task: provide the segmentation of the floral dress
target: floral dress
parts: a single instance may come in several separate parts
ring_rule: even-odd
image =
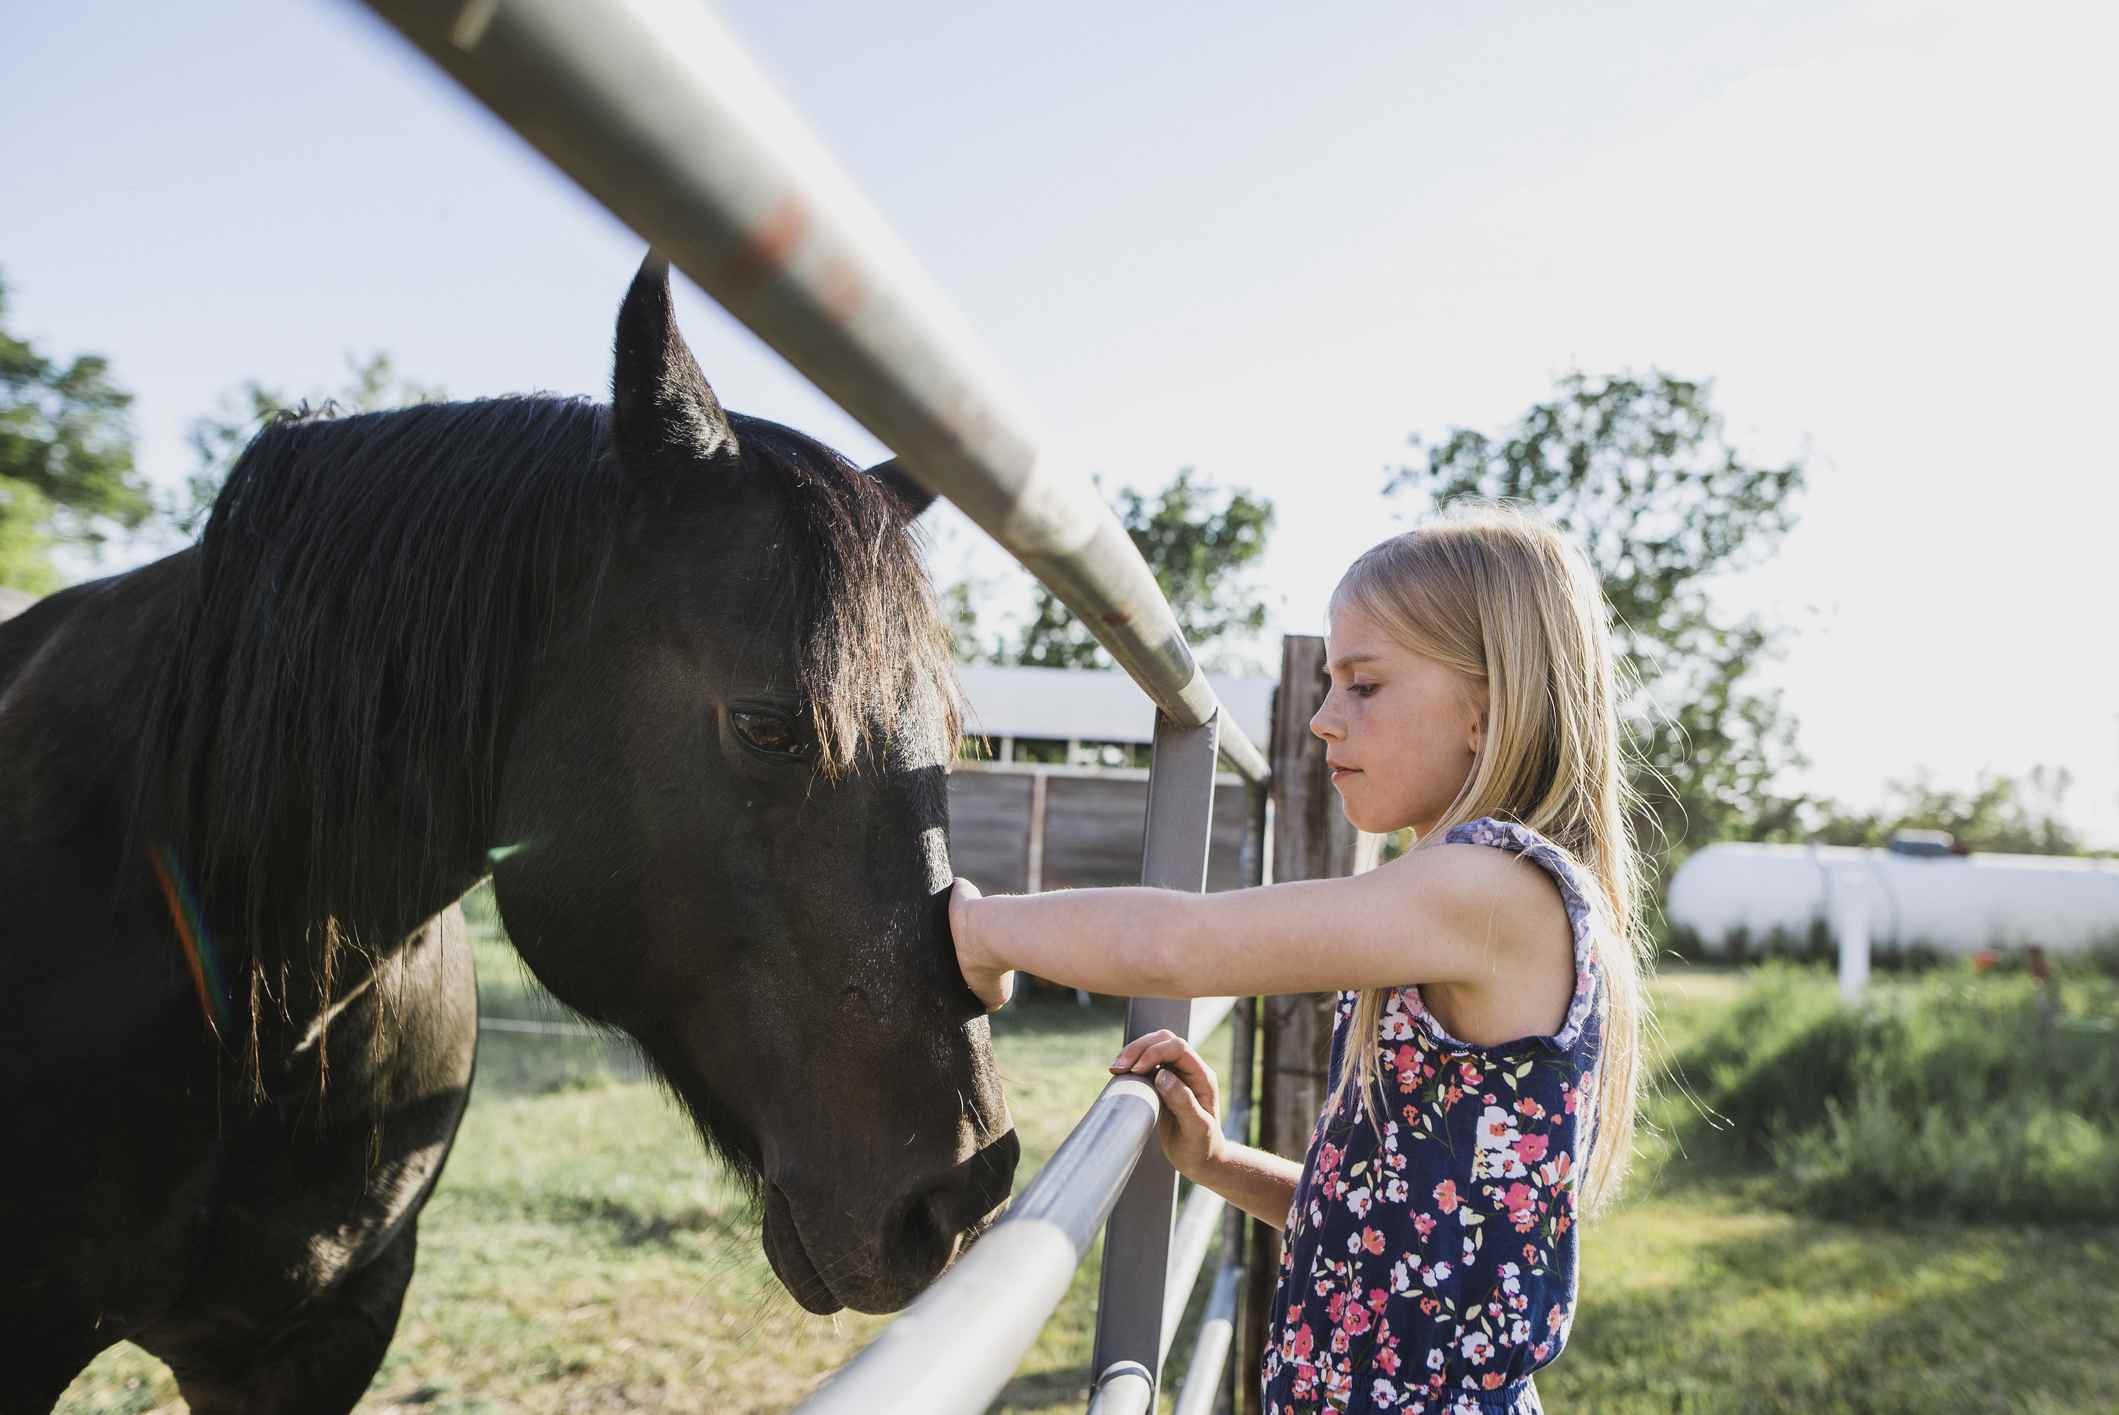
[[[1548,841],[1522,826],[1487,818],[1452,829],[1445,840],[1506,848],[1546,868],[1558,885],[1572,927],[1577,983],[1560,1032],[1483,1047],[1454,1039],[1425,1007],[1417,985],[1388,992],[1377,1033],[1376,1121],[1362,1110],[1358,1093],[1320,1118],[1290,1210],[1263,1369],[1267,1415],[1299,1415],[1328,1410],[1409,1412],[1413,1415],[1536,1415],[1541,1409],[1531,1374],[1556,1358],[1568,1337],[1576,1296],[1576,1178],[1589,1136],[1579,1132],[1602,1046],[1594,915],[1572,866]],[[1357,993],[1339,996],[1332,1047],[1331,1081],[1341,1074]]]

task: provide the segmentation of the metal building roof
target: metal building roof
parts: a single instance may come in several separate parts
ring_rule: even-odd
[[[1125,672],[979,665],[958,670],[970,705],[966,730],[983,736],[1133,743],[1148,743],[1153,736],[1154,710]],[[1207,676],[1220,702],[1254,743],[1269,737],[1271,697],[1277,681],[1271,677]]]

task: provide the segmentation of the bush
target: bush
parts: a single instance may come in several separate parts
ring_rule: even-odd
[[[1748,1159],[1768,1165],[1786,1181],[1780,1192],[1804,1208],[1841,1215],[1949,1214],[1968,1219],[2078,1220],[2119,1218],[2119,1126],[2112,1118],[2119,1093],[2119,985],[2089,969],[2068,972],[2043,999],[2034,980],[2022,974],[1974,974],[1967,965],[1877,984],[1862,1007],[1841,1005],[1830,975],[1782,965],[1761,968],[1749,993],[1679,1059],[1679,1074],[1708,1113],[1687,1106],[1694,1137],[1708,1129]]]
[[[1713,946],[1696,929],[1674,923],[1653,937],[1657,954],[1687,961],[1742,964],[1780,961],[1837,966],[1839,947],[1827,921],[1814,918],[1800,931],[1777,926],[1760,935],[1741,925],[1720,934]],[[1875,973],[1912,973],[1963,968],[1972,955],[1947,950],[1929,940],[1917,938],[1903,942],[1874,942],[1869,964]],[[2045,966],[2057,972],[2092,972],[2119,979],[2119,933],[2070,952],[2045,951]],[[1979,954],[2003,971],[2027,969],[2030,949],[2023,943],[1998,939]]]

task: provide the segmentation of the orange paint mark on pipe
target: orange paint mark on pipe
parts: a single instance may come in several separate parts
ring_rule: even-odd
[[[780,268],[808,231],[809,222],[803,204],[795,197],[784,197],[768,214],[764,221],[751,232],[746,242],[745,253],[749,261],[771,272]]]
[[[825,307],[835,319],[843,323],[851,320],[865,302],[865,288],[856,272],[843,262],[833,262],[823,272],[821,282]]]

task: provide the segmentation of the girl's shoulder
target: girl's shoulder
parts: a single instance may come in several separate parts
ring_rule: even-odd
[[[1424,844],[1393,864],[1405,867],[1398,887],[1437,902],[1457,923],[1483,940],[1560,937],[1562,914],[1553,908],[1556,893],[1564,907],[1566,927],[1577,929],[1593,915],[1591,885],[1566,852],[1538,833],[1517,823],[1489,817],[1454,827],[1439,840]],[[1539,868],[1524,869],[1526,862]]]
[[[1567,949],[1574,965],[1573,992],[1561,1030],[1545,1039],[1563,1048],[1574,1044],[1593,1005],[1599,976],[1597,886],[1581,864],[1551,840],[1519,823],[1487,816],[1452,828],[1439,844],[1444,848],[1461,847],[1455,857],[1493,892],[1493,917],[1498,925],[1516,931],[1519,937],[1546,939],[1538,948]],[[1439,1040],[1465,1046],[1430,1018]],[[1537,866],[1536,873],[1514,867],[1519,861]],[[1551,908],[1555,892],[1563,909],[1556,915]]]
[[[1492,817],[1484,817],[1456,826],[1445,834],[1443,844],[1479,846],[1498,849],[1539,866],[1552,880],[1566,906],[1571,924],[1584,925],[1595,912],[1590,890],[1594,887],[1573,857],[1538,832],[1520,824]]]

